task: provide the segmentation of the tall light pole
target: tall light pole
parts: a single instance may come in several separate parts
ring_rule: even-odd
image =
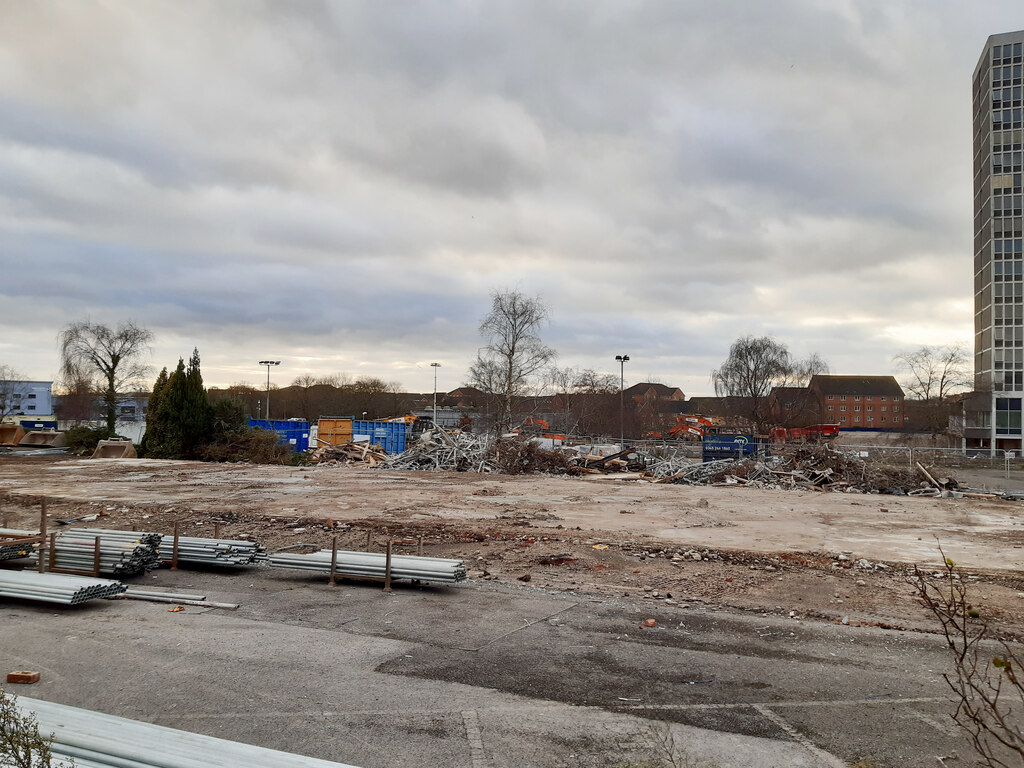
[[[437,426],[437,369],[442,365],[437,362],[432,362],[431,366],[434,370],[433,406],[433,426],[436,430]]]
[[[614,359],[620,363],[620,450],[625,450],[624,435],[624,364],[630,359],[628,355],[617,355]]]
[[[271,367],[280,365],[281,361],[264,360],[259,362],[259,365],[267,367],[267,391],[265,415],[265,419],[269,421],[270,419],[270,371]]]

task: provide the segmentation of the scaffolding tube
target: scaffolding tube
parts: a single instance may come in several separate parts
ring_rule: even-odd
[[[390,579],[405,579],[429,582],[452,583],[464,581],[467,577],[463,560],[401,555],[391,555]],[[350,576],[368,578],[384,578],[387,566],[387,554],[338,550],[335,572],[339,576]],[[270,567],[303,570],[321,571],[330,574],[333,549],[329,549],[310,554],[275,553],[268,556]]]
[[[126,587],[117,581],[54,573],[39,573],[32,571],[0,571],[0,597],[6,597],[72,605],[78,605],[88,600],[111,597],[126,592]]]
[[[53,734],[52,752],[62,768],[73,758],[78,768],[207,768],[211,766],[244,766],[248,768],[356,768],[350,765],[254,746],[26,697],[18,697],[16,704],[22,715],[35,714],[40,733]]]

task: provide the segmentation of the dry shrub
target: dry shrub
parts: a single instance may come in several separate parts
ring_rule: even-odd
[[[504,438],[495,442],[493,462],[503,473],[510,474],[544,473],[553,474],[580,475],[580,470],[573,460],[559,452],[545,449],[529,439],[521,438]]]
[[[216,443],[206,446],[201,453],[201,459],[205,461],[222,462],[247,462],[257,464],[286,464],[292,461],[294,453],[290,446],[282,444],[276,432],[259,429],[251,429],[245,431],[228,434]]]

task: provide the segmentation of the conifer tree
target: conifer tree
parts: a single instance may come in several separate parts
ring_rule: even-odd
[[[165,366],[158,376],[152,388],[147,407],[146,430],[140,445],[143,456],[155,456],[163,437],[161,433],[165,428],[165,424],[161,417],[160,404],[168,383],[169,376]]]
[[[147,455],[158,458],[194,458],[211,439],[213,428],[213,416],[201,375],[199,353],[195,348],[187,368],[181,358],[174,372],[169,375],[164,383],[158,378],[149,412],[147,433],[145,444]]]

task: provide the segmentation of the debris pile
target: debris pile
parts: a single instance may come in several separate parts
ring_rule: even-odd
[[[374,467],[388,459],[388,455],[384,451],[368,442],[347,443],[336,445],[323,445],[309,452],[308,456],[310,460],[320,466],[326,466],[359,463]]]
[[[956,487],[955,480],[943,478],[943,485],[934,480],[923,468],[895,467],[867,462],[856,454],[835,450],[826,445],[808,445],[777,451],[774,456],[734,460],[730,459],[694,465],[657,481],[696,485],[717,484],[750,486],[771,489],[806,489],[859,493],[876,493],[902,495],[939,495]]]
[[[421,438],[402,453],[389,457],[378,466],[383,469],[449,471],[499,472],[501,470],[495,460],[492,442],[485,437],[458,430],[449,431],[439,428],[423,433]]]
[[[580,467],[580,463],[586,466],[586,462],[578,461],[566,453],[545,449],[533,440],[517,438],[504,438],[494,444],[492,461],[499,471],[508,474],[521,474],[541,472],[549,474],[578,475],[583,471]],[[615,457],[598,458],[599,463],[612,461]],[[624,467],[627,462],[620,462]]]

